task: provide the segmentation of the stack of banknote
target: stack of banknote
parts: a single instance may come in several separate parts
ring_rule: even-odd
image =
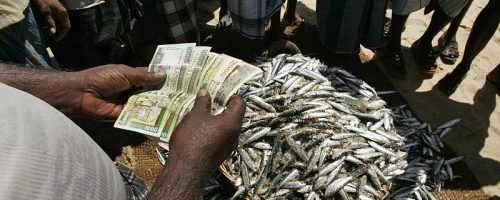
[[[197,92],[201,89],[206,89],[212,98],[212,114],[218,114],[222,112],[230,98],[245,82],[249,80],[257,74],[262,72],[259,68],[227,55],[210,52],[211,47],[198,46],[194,43],[185,43],[187,44],[164,45],[159,45],[149,66],[149,72],[162,72],[166,74],[167,78],[164,84],[160,89],[137,94],[130,97],[114,126],[118,128],[134,131],[167,142],[175,127],[185,114],[190,111],[195,101]]]

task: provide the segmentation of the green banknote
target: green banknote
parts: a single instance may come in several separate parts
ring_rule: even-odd
[[[167,103],[169,100],[167,96],[160,95],[153,93],[141,93],[130,97],[126,105],[115,123],[115,127],[133,131],[155,137],[159,137],[164,126],[165,120],[164,116],[169,115]]]
[[[192,89],[196,92],[202,87],[205,75],[206,75],[208,70],[212,65],[215,61],[219,54],[209,52],[207,56],[206,60],[204,63],[201,67],[200,73],[198,78],[196,81],[195,88]]]
[[[259,68],[244,62],[240,62],[239,66],[226,78],[214,96],[214,100],[212,106],[212,114],[218,114],[222,112],[225,106],[233,94],[235,94],[240,87],[246,82],[252,78],[263,71]]]
[[[183,44],[163,45],[159,45],[156,50],[152,60],[150,64],[152,65],[156,65],[160,64],[165,65],[173,65],[188,64],[190,63],[192,58],[193,58],[193,52],[196,45],[195,43],[187,43]]]
[[[216,57],[210,66],[206,65],[204,66],[204,70],[205,72],[203,76],[203,79],[201,83],[200,89],[207,89],[211,81],[218,71],[222,66],[226,60],[230,59],[228,56],[224,55],[220,55]]]
[[[187,44],[159,45],[148,68],[148,72],[164,72],[166,75],[166,80],[164,84],[156,90],[145,92],[131,96],[115,124],[115,127],[142,133],[152,138],[159,139],[164,142],[168,142],[171,135],[177,125],[181,120],[192,108],[194,104],[198,90],[202,88],[207,89],[212,98],[213,104],[212,113],[221,113],[229,99],[242,85],[256,74],[260,72],[260,69],[243,62],[240,60],[229,56],[210,52],[210,47],[197,46],[193,43]]]
[[[173,101],[169,108],[169,112],[171,113],[165,121],[162,131],[160,135],[160,140],[166,142],[168,142],[169,139],[175,128],[175,127],[180,120],[180,114],[182,111],[183,106],[195,95],[191,95],[193,94],[180,93]]]
[[[226,58],[224,61],[218,69],[214,74],[214,75],[210,77],[210,83],[208,84],[207,91],[211,94],[212,102],[215,97],[215,95],[222,84],[225,80],[231,73],[235,69],[238,67],[239,63],[243,62],[242,61],[238,59],[227,56],[224,57]]]

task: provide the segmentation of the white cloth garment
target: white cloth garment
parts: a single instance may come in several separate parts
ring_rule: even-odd
[[[79,200],[126,199],[126,195],[123,180],[113,162],[87,134],[63,114],[46,103],[29,94],[0,83],[0,199],[16,199],[20,200],[45,199]]]

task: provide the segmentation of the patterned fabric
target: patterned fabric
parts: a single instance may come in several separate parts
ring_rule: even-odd
[[[200,39],[199,28],[197,23],[196,8],[194,0],[141,0],[142,4],[143,16],[134,20],[132,29],[129,34],[132,45],[139,49],[143,47],[151,48],[153,52],[158,44],[192,43],[199,43]]]
[[[136,175],[132,170],[119,163],[116,163],[116,166],[123,179],[125,187],[126,192],[127,200],[143,200],[147,199],[148,191],[148,190],[143,181],[138,177]]]
[[[265,24],[268,19],[276,12],[280,9],[280,7],[283,2],[282,0],[228,0],[228,8],[230,12],[233,25],[243,36],[253,39],[263,39],[265,35]]]
[[[49,57],[42,39],[37,25],[31,9],[28,6],[23,13],[25,17],[20,21],[4,28],[0,30],[0,60],[6,61],[28,66],[41,66],[46,69],[53,69],[50,64]]]
[[[169,28],[167,33],[171,40],[175,43],[183,43],[197,41],[195,42],[200,42],[199,29],[197,23],[196,9],[193,0],[158,0],[158,7],[160,15],[162,16]]]

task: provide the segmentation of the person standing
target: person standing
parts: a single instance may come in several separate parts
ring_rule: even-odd
[[[407,73],[405,65],[405,60],[401,51],[401,36],[407,20],[410,14],[427,6],[430,0],[392,0],[392,15],[391,22],[387,37],[387,43],[383,49],[383,57],[384,65],[388,72],[392,77],[400,79],[404,79]]]
[[[447,95],[453,94],[467,74],[475,57],[482,51],[494,34],[500,22],[500,1],[496,0],[490,0],[484,9],[479,14],[474,23],[467,41],[463,57],[461,61],[452,72],[448,74],[437,83],[437,88],[442,92]],[[499,90],[500,76],[500,65],[497,66],[487,77]]]
[[[423,35],[418,40],[413,43],[411,48],[413,56],[420,72],[427,77],[431,76],[436,72],[437,66],[436,62],[437,56],[437,52],[433,49],[432,42],[434,38],[452,19],[460,14],[469,5],[469,0],[410,0],[406,1],[393,1],[393,17],[388,35],[388,43],[384,50],[384,60],[385,66],[389,74],[394,78],[403,79],[406,77],[406,71],[405,62],[401,50],[401,35],[405,24],[410,13],[426,6],[425,13],[434,12],[430,23]],[[451,37],[453,32],[453,26],[449,36]]]

